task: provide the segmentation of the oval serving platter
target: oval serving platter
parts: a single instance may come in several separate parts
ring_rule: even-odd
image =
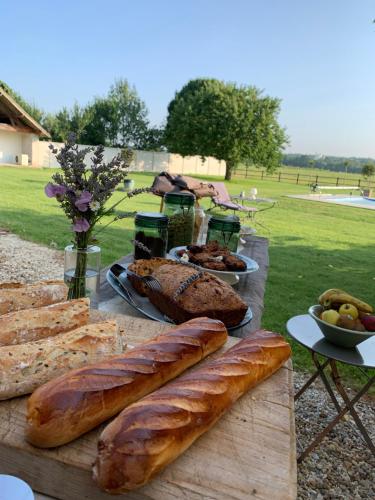
[[[175,324],[172,320],[159,311],[153,304],[151,304],[147,297],[142,297],[132,286],[127,277],[123,279],[123,284],[127,290],[123,290],[122,286],[119,283],[114,273],[109,269],[106,274],[106,278],[109,284],[115,291],[119,295],[132,307],[148,318],[162,323]],[[250,322],[253,316],[250,306],[248,309],[244,318],[238,325],[231,327],[227,327],[228,331],[234,331],[244,326]],[[125,271],[129,264],[123,266]]]

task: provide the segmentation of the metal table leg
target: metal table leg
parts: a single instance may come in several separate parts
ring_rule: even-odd
[[[341,382],[341,378],[339,374],[335,360],[330,359],[330,363],[331,369],[332,379],[337,389],[345,403],[365,441],[375,457],[375,447],[362,422],[358,414],[355,409],[353,404],[351,404],[350,399]],[[370,379],[374,382],[375,376]]]
[[[313,361],[326,388],[326,389],[330,396],[332,401],[334,404],[337,411],[339,412],[341,411],[341,407],[333,391],[324,371],[323,365],[320,364],[317,354],[314,352],[312,352],[312,357]],[[328,363],[332,360],[328,359]]]
[[[320,444],[323,439],[343,417],[346,413],[350,412],[357,426],[371,451],[375,455],[375,447],[354,407],[355,403],[364,395],[375,381],[375,375],[371,378],[368,381],[356,395],[353,399],[350,399],[341,383],[341,378],[339,374],[335,360],[327,358],[325,362],[321,364],[315,352],[311,351],[313,361],[317,369],[313,375],[295,395],[295,399],[299,398],[318,376],[320,376],[338,412],[337,416],[319,433],[313,441],[299,456],[297,460],[300,463],[314,448]],[[332,373],[332,379],[345,404],[341,407],[336,397],[324,371],[329,363]]]
[[[320,444],[323,439],[334,427],[343,417],[346,413],[350,411],[353,407],[359,400],[369,389],[375,380],[375,376],[373,376],[352,399],[348,401],[335,418],[319,433],[313,441],[299,456],[297,460],[298,463],[302,462],[306,457],[314,448]],[[374,450],[370,447],[371,451]]]
[[[315,380],[319,375],[320,374],[319,370],[316,370],[312,376],[310,378],[303,386],[303,387],[299,389],[299,391],[295,394],[294,399],[295,401],[299,399],[299,398],[306,390]],[[321,366],[322,370],[323,369],[328,365],[330,360],[328,358]]]

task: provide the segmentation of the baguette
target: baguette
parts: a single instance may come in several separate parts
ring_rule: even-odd
[[[65,301],[67,297],[68,289],[63,281],[52,280],[33,284],[9,283],[4,283],[0,284],[0,315],[14,311],[44,306],[60,302]]]
[[[130,406],[126,409],[105,428],[100,437],[98,445],[98,454],[93,470],[94,479],[102,490],[114,494],[119,494],[142,486],[187,449],[196,439],[213,426],[223,413],[241,396],[248,390],[275,372],[290,356],[290,346],[280,335],[263,330],[256,333],[238,343],[222,356],[200,368],[194,370]]]
[[[89,318],[89,299],[83,298],[55,304],[38,308],[28,309],[13,312],[0,316],[0,346],[19,344],[38,340],[74,329],[87,323]]]
[[[30,393],[39,386],[56,377],[74,368],[80,367],[90,362],[95,362],[102,359],[122,352],[122,345],[118,327],[116,321],[108,321],[104,322],[86,325],[72,331],[60,334],[59,336],[19,345],[0,347],[0,400],[8,399],[17,396]]]
[[[222,346],[227,338],[227,330],[221,322],[204,318],[199,318],[174,328],[133,349],[122,355],[66,374],[38,388],[30,397],[28,403],[26,437],[29,442],[40,447],[55,447],[73,440],[118,413],[124,408],[162,385]]]

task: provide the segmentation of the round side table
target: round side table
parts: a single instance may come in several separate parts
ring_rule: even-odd
[[[310,316],[305,314],[293,317],[287,322],[287,330],[291,337],[311,352],[313,362],[316,368],[315,372],[299,391],[295,395],[294,399],[297,400],[315,380],[319,375],[337,411],[337,415],[315,438],[312,442],[299,456],[297,461],[301,462],[322,440],[345,415],[350,412],[358,428],[371,451],[375,457],[375,447],[359,416],[354,407],[359,400],[370,388],[375,381],[375,374],[368,376],[366,370],[375,368],[375,336],[363,342],[353,349],[346,349],[332,344],[326,340],[318,326]],[[342,384],[336,361],[355,366],[365,374],[367,382],[351,399]],[[343,406],[339,402],[324,370],[328,365],[331,369],[331,376],[333,384],[344,401]],[[323,356],[325,360],[322,364],[317,355]]]

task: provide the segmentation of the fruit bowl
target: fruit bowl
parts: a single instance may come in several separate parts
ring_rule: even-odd
[[[320,305],[314,305],[309,308],[308,313],[316,322],[326,339],[333,344],[346,348],[352,348],[371,337],[375,334],[375,332],[362,332],[343,328],[326,322],[320,319],[320,315],[324,308]]]

